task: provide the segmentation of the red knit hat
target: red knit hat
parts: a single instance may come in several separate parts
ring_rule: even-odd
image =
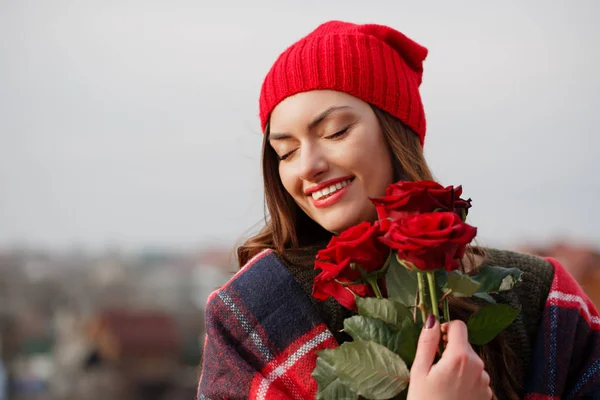
[[[323,24],[309,34],[292,45],[281,54],[268,73],[263,83],[260,96],[260,118],[263,131],[273,109],[285,98],[298,93],[312,90],[329,89],[347,93],[386,111],[400,120],[418,134],[423,145],[426,129],[426,123],[423,107],[418,89],[422,81],[423,63],[428,50],[390,27],[374,24],[360,25],[338,21],[331,21]]]

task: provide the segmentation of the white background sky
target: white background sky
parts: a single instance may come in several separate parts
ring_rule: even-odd
[[[330,18],[392,25],[429,49],[421,90],[428,120],[426,155],[438,179],[445,184],[462,184],[466,195],[474,200],[470,221],[479,228],[481,242],[490,245],[509,245],[521,240],[542,241],[564,236],[600,246],[600,169],[597,165],[600,142],[600,3],[596,1],[354,1],[227,1],[215,2],[172,0],[71,1],[63,0],[0,0],[0,247],[23,244],[65,249],[74,244],[99,248],[114,244],[134,248],[147,245],[187,247],[210,243],[230,245],[263,217],[258,100],[261,81],[280,51]]]

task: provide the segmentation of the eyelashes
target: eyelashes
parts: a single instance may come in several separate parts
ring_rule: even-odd
[[[350,125],[341,130],[334,133],[328,136],[323,137],[329,140],[337,140],[342,138],[348,133],[352,126],[353,125]],[[298,149],[295,149],[281,156],[278,156],[279,161],[284,161],[294,154]]]
[[[290,157],[296,150],[294,150],[281,156],[278,156],[278,159],[281,161],[283,161]]]
[[[347,127],[343,129],[342,130],[335,133],[326,137],[328,139],[335,139],[340,138],[346,134],[349,131],[350,127]]]

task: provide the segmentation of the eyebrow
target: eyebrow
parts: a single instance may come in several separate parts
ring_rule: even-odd
[[[311,121],[308,125],[308,129],[311,130],[315,129],[318,125],[322,123],[330,114],[336,111],[343,109],[347,109],[352,108],[349,106],[332,106],[321,113]],[[288,133],[277,133],[273,134],[269,133],[269,140],[283,140],[288,139],[292,137],[292,135]]]

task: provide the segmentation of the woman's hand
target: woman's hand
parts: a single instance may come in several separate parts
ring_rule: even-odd
[[[434,315],[430,315],[420,335],[415,359],[410,372],[410,382],[407,400],[414,400],[426,399],[431,400],[488,400],[492,398],[492,391],[490,387],[490,377],[484,369],[484,363],[475,352],[468,341],[468,334],[466,325],[461,321],[455,320],[443,325],[442,330],[447,336],[447,345],[439,361],[433,365],[440,341],[440,329]]]

